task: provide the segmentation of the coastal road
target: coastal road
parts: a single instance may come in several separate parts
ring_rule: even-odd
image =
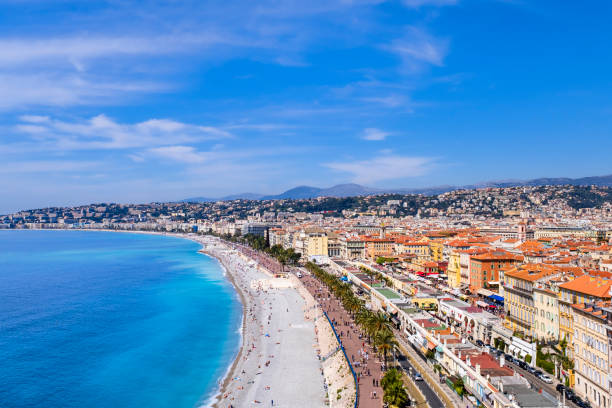
[[[556,398],[562,395],[556,391],[556,386],[558,383],[558,381],[553,382],[553,384],[548,384],[544,382],[540,379],[528,371],[523,369],[514,363],[509,363],[506,359],[506,365],[510,367],[517,373],[521,375],[527,379],[532,385],[535,390],[541,389]],[[570,401],[566,401],[566,406],[573,408],[579,408],[574,402]]]
[[[425,380],[421,381],[414,381],[414,382],[423,394],[427,400],[428,404],[431,408],[445,408],[443,404],[435,393],[430,387]],[[397,360],[402,369],[409,375],[413,374],[418,371],[409,361],[405,356],[401,360]],[[422,373],[418,373],[422,375]]]

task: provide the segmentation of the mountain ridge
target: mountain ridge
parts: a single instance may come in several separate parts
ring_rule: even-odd
[[[321,197],[345,197],[362,196],[374,194],[417,194],[434,195],[446,192],[465,189],[494,188],[529,186],[562,185],[592,185],[612,187],[612,174],[607,175],[572,178],[563,177],[553,178],[544,177],[526,180],[493,181],[461,186],[454,186],[450,185],[419,188],[378,188],[365,186],[353,183],[340,184],[326,188],[307,186],[298,186],[275,195],[268,195],[253,193],[246,193],[234,194],[218,198],[196,197],[179,200],[183,202],[203,202],[228,201],[240,199],[253,200],[307,199]]]

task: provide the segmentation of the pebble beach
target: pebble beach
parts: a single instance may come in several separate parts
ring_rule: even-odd
[[[315,322],[308,314],[313,305],[308,305],[296,288],[295,278],[276,278],[257,263],[215,238],[195,236],[189,237],[203,244],[203,252],[219,260],[239,292],[243,303],[244,310],[242,346],[227,376],[220,385],[220,391],[212,405],[219,408],[238,407],[325,407],[327,394],[320,356],[320,351],[315,332]]]

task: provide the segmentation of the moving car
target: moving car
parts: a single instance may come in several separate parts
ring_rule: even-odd
[[[553,383],[553,380],[549,375],[543,374],[539,377],[543,382],[550,384]]]
[[[303,278],[301,277],[303,276],[301,272],[297,272],[296,276],[299,278]]]
[[[419,373],[415,372],[413,376],[414,381],[423,381],[423,379],[421,375]]]

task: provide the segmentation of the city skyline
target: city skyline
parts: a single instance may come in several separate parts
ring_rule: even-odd
[[[351,182],[383,188],[416,188],[441,185],[462,185],[494,180],[609,175],[608,155],[612,149],[608,73],[612,64],[607,48],[609,4],[597,4],[597,9],[550,2],[421,0],[363,1],[326,2],[244,2],[167,4],[163,2],[82,2],[2,1],[0,40],[0,126],[3,131],[0,153],[4,212],[28,208],[101,202],[142,202],[178,200],[194,196],[216,197],[249,191],[273,195],[299,185],[327,186]]]

